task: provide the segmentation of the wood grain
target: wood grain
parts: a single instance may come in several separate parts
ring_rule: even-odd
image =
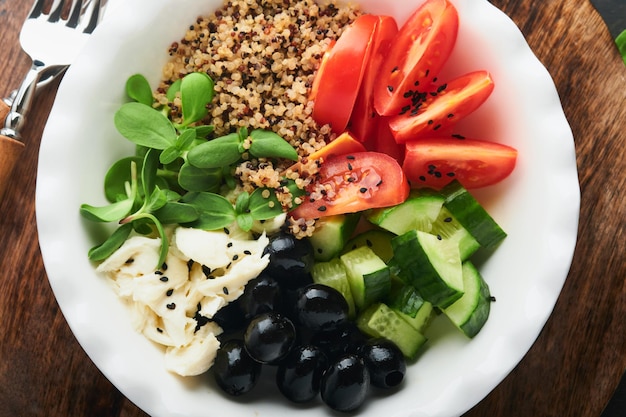
[[[626,159],[626,70],[614,47],[608,31],[591,5],[586,0],[492,0],[493,4],[512,17],[526,36],[531,47],[553,76],[574,133],[582,195],[579,236],[572,267],[553,314],[534,345],[522,361],[496,389],[465,416],[517,417],[538,416],[598,417],[605,406],[626,367],[626,238],[625,234],[626,202],[622,191],[626,189],[625,163]],[[74,338],[59,309],[47,280],[38,245],[34,206],[38,145],[54,97],[55,83],[40,92],[23,135],[29,139],[5,196],[0,202],[0,324],[0,417],[18,416],[35,417],[100,416],[146,417],[143,413],[114,388],[91,362]],[[0,56],[0,84],[5,94],[17,86],[31,62],[20,51],[18,40],[19,28],[30,7],[29,2],[0,0],[0,36],[3,46]]]

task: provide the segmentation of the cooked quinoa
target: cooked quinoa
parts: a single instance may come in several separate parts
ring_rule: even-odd
[[[170,102],[165,93],[173,82],[192,72],[206,72],[215,82],[215,98],[209,106],[209,114],[204,122],[214,126],[214,136],[219,137],[236,131],[242,127],[272,130],[291,143],[306,164],[306,156],[317,150],[334,138],[329,126],[318,126],[312,118],[313,104],[308,98],[316,71],[330,42],[337,39],[345,27],[361,13],[355,6],[316,2],[312,0],[226,0],[221,8],[209,15],[200,17],[190,25],[183,39],[171,44],[169,51],[171,58],[164,68],[162,81],[155,95],[157,104],[170,106],[173,121],[180,118],[180,102],[178,98]],[[286,166],[273,166],[270,160],[250,160],[240,164],[235,173],[243,190],[249,191],[255,187],[266,186],[280,189],[280,176],[286,174],[301,187],[306,186],[308,178],[298,172],[285,172]],[[311,235],[315,222],[292,221],[291,228],[294,234],[302,236]],[[291,194],[279,192],[279,199],[284,206],[291,207]]]

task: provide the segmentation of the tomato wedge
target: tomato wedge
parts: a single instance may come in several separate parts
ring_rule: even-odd
[[[410,93],[418,87],[423,88],[431,84],[448,59],[456,41],[458,31],[459,19],[457,11],[453,5],[447,0],[428,0],[414,12],[400,29],[398,35],[393,41],[392,47],[381,68],[374,95],[375,110],[382,115],[397,115],[402,108],[410,102]]]
[[[494,90],[494,83],[488,71],[475,71],[456,78],[446,84],[440,85],[436,90],[422,93],[414,93],[416,97],[411,104],[401,110],[401,115],[389,118],[389,125],[397,143],[403,143],[424,135],[432,136],[434,132],[440,133],[450,130],[452,126],[481,106]]]
[[[312,97],[314,97],[313,118],[318,124],[323,125],[329,124],[333,132],[340,133],[345,130],[354,106],[371,50],[372,37],[378,18],[373,15],[360,15],[351,25],[347,27],[323,60],[314,80],[314,88],[312,88]]]
[[[330,157],[322,164],[317,179],[307,190],[307,200],[290,213],[295,218],[304,218],[313,219],[332,215],[362,211],[372,208],[384,207],[396,205],[407,199],[409,192],[409,185],[401,167],[395,159],[385,154],[373,152],[360,152],[351,154]]]
[[[395,19],[389,16],[378,16],[378,20],[373,37],[372,50],[369,63],[366,68],[361,85],[349,123],[348,127],[358,140],[365,142],[372,140],[372,136],[376,135],[378,114],[377,116],[374,107],[374,90],[378,80],[378,73],[379,69],[383,63],[384,58],[391,47],[393,38],[398,34],[398,27]]]
[[[403,162],[405,155],[405,145],[397,143],[389,127],[388,122],[385,117],[378,117],[375,134],[372,141],[365,144],[373,151],[384,153],[391,156],[401,164]]]
[[[503,144],[474,139],[458,139],[445,137],[414,140],[406,143],[406,152],[403,169],[413,188],[426,187],[440,189],[456,178],[466,189],[478,188],[494,184],[509,176],[516,164],[518,150]]]

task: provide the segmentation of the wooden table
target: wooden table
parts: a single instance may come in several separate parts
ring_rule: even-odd
[[[597,417],[606,405],[626,368],[626,197],[626,70],[600,17],[587,0],[493,0],[494,4],[511,16],[526,36],[531,47],[553,76],[574,133],[582,194],[579,239],[570,273],[551,317],[537,341],[519,365],[494,391],[466,415],[470,417],[582,416]],[[35,217],[35,188],[39,141],[54,98],[56,83],[41,91],[24,134],[28,145],[4,198],[0,203],[0,344],[0,416],[39,416],[56,417],[79,416],[146,416],[103,377],[75,340],[60,311],[49,286],[39,250]],[[30,6],[28,1],[0,0],[0,37],[2,45],[0,56],[0,91],[6,94],[19,83],[31,63],[18,46],[18,32]]]

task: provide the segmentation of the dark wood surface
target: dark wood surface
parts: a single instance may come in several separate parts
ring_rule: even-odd
[[[626,69],[601,18],[587,0],[493,0],[494,4],[503,10],[518,24],[535,53],[552,74],[574,133],[582,194],[579,238],[572,267],[553,314],[536,342],[521,362],[498,387],[465,416],[470,417],[599,416],[612,395],[626,367],[626,197]],[[36,174],[39,140],[54,98],[56,83],[41,91],[24,135],[28,144],[0,207],[0,417],[19,416],[108,416],[140,417],[145,415],[106,380],[76,342],[59,309],[49,286],[39,250],[34,210]],[[0,93],[6,94],[19,83],[30,62],[18,46],[18,32],[30,6],[28,1],[0,0]]]

